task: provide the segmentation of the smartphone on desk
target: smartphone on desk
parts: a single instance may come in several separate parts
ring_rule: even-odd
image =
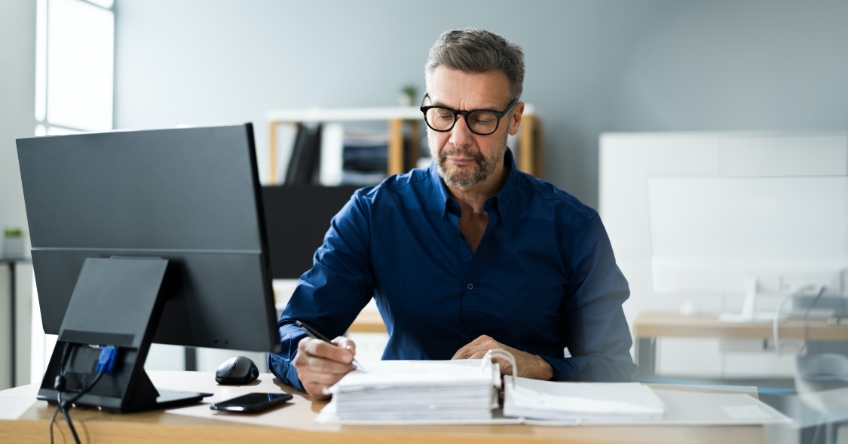
[[[286,393],[252,393],[221,402],[213,404],[209,407],[213,410],[219,410],[231,412],[246,413],[254,413],[261,412],[282,404],[292,399],[293,395]]]

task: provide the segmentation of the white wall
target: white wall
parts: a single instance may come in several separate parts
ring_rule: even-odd
[[[609,86],[615,84],[634,38],[644,30],[660,2],[654,0],[602,2],[586,1],[537,1],[526,4],[502,0],[403,2],[387,0],[362,1],[194,0],[118,0],[116,7],[116,63],[115,128],[146,128],[198,123],[254,121],[261,162],[265,162],[267,132],[263,114],[270,109],[311,107],[394,106],[402,84],[415,83],[423,95],[423,68],[428,51],[440,33],[451,28],[474,26],[491,29],[520,44],[525,50],[527,68],[524,99],[537,107],[545,118],[546,177],[594,206],[597,192],[596,146],[608,100]]]
[[[814,2],[743,0],[715,0],[706,2],[692,1],[672,1],[657,9],[650,26],[644,28],[634,43],[614,85],[604,131],[745,131],[776,130],[824,130],[843,129],[847,123],[848,104],[848,59],[844,55],[844,42],[848,40],[848,1]]]
[[[843,47],[848,38],[848,2],[740,1],[617,0],[601,2],[586,0],[542,0],[524,4],[501,0],[402,2],[387,0],[355,1],[199,0],[118,0],[116,8],[116,62],[115,123],[117,128],[150,128],[186,123],[252,121],[257,124],[257,143],[263,153],[268,139],[263,117],[267,109],[285,108],[395,105],[399,86],[411,82],[423,87],[423,66],[429,48],[442,30],[466,26],[484,27],[502,34],[525,48],[527,68],[524,98],[540,110],[545,120],[545,177],[590,205],[597,206],[598,136],[607,131],[824,130],[844,127],[848,108],[848,64]]]
[[[36,4],[34,0],[2,0],[0,4],[0,230],[6,227],[19,227],[27,231],[27,222],[15,142],[16,138],[32,136],[35,124],[34,112],[35,58],[35,24]],[[18,325],[17,332],[18,352],[17,366],[18,384],[28,383],[29,378],[30,308],[32,267],[28,265],[19,265],[17,275],[17,313]],[[10,376],[11,350],[10,344],[9,279],[7,267],[0,267],[0,389],[11,386]]]

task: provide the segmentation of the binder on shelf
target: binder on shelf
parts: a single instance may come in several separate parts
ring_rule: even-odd
[[[276,130],[276,146],[272,147],[276,152],[275,159],[277,159],[272,179],[267,182],[272,183],[281,184],[285,183],[289,163],[291,159],[298,132],[298,124],[280,124]]]
[[[297,136],[295,140],[284,183],[287,185],[305,185],[312,184],[313,180],[316,176],[316,171],[320,162],[320,155],[322,124],[315,127],[310,127],[302,124],[298,124]]]
[[[364,186],[377,184],[387,177],[389,140],[388,132],[381,130],[372,130],[347,128],[344,133],[343,166],[342,184]]]
[[[321,140],[320,168],[319,169],[319,183],[324,186],[337,186],[342,184],[343,178],[344,126],[337,123],[324,124]]]
[[[361,186],[366,186],[378,184],[387,177],[389,138],[388,132],[377,130],[353,129],[338,123],[330,123],[323,126],[321,137],[320,150],[319,184],[326,186],[352,185]]]

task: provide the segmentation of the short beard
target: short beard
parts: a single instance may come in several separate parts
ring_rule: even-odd
[[[438,173],[446,185],[461,188],[469,188],[486,179],[493,173],[497,166],[504,158],[507,147],[507,134],[505,133],[499,145],[493,146],[493,153],[491,157],[487,158],[479,151],[473,152],[465,148],[456,147],[444,149],[435,157],[435,142],[431,134],[428,130],[428,139],[431,155],[437,160],[436,164]],[[457,154],[467,158],[473,158],[477,165],[474,169],[470,171],[456,170],[450,171],[446,168],[448,156]]]

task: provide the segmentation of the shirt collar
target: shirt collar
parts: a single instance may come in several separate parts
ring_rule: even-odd
[[[504,157],[504,168],[507,173],[507,178],[502,189],[494,195],[487,199],[484,205],[485,210],[493,209],[498,219],[503,220],[508,211],[516,181],[516,168],[513,155],[511,149],[507,148]],[[439,206],[442,211],[442,218],[446,218],[449,212],[454,211],[458,214],[459,210],[458,204],[454,200],[449,194],[446,186],[439,175],[435,158],[431,162],[429,169],[430,178],[434,183]]]

